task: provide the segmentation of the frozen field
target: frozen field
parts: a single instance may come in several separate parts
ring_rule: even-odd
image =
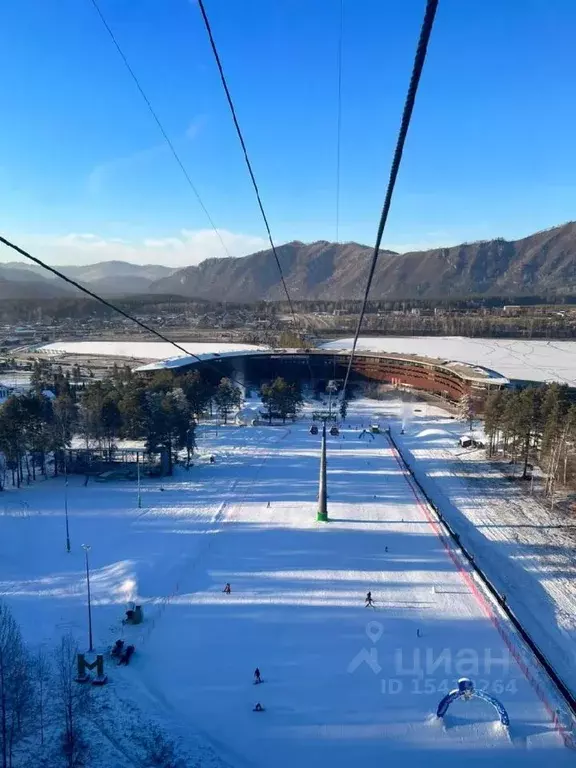
[[[447,361],[457,361],[487,367],[511,379],[542,381],[555,381],[576,387],[576,342],[568,341],[522,340],[488,339],[455,337],[366,337],[359,339],[357,350],[362,351],[377,351],[420,355],[440,358]],[[347,338],[326,343],[320,346],[326,349],[350,349],[353,339]]]
[[[554,696],[504,619],[490,603],[455,552],[447,550],[428,511],[414,491],[384,436],[359,439],[361,424],[369,425],[378,409],[383,423],[396,423],[403,410],[401,404],[358,401],[340,436],[329,439],[329,524],[316,523],[319,436],[310,436],[306,419],[283,427],[230,427],[204,431],[200,449],[216,454],[216,464],[201,462],[162,485],[151,481],[144,487],[144,509],[136,509],[136,488],[130,482],[83,485],[83,478],[72,478],[69,496],[73,553],[65,554],[61,480],[48,480],[22,491],[2,493],[4,515],[0,516],[0,587],[30,641],[51,643],[68,628],[86,643],[86,614],[82,543],[91,543],[95,630],[98,646],[107,646],[119,636],[126,600],[142,600],[146,622],[125,632],[136,645],[136,657],[127,669],[110,668],[108,695],[117,692],[185,740],[206,745],[211,756],[199,764],[267,768],[371,766],[375,764],[444,766],[449,759],[465,759],[470,765],[514,766],[573,765],[575,753],[565,748],[553,722]],[[495,722],[495,711],[484,702],[454,703],[443,724],[433,716],[439,700],[463,673],[504,701],[512,722],[509,734]],[[252,686],[254,667],[260,667],[265,684]],[[371,589],[377,608],[364,608],[364,595]],[[251,712],[256,700],[265,706],[265,713]],[[222,594],[224,583],[231,582],[232,595]]]

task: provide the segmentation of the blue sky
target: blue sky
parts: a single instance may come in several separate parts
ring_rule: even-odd
[[[219,243],[157,129],[89,0],[22,0],[0,3],[0,104],[0,232],[18,239],[52,262],[86,262],[112,258],[182,264],[221,254]],[[384,242],[400,250],[499,236],[514,238],[576,217],[576,79],[572,55],[576,29],[576,3],[572,0],[441,0]],[[336,58],[340,0],[205,0],[276,241],[335,239],[336,119]],[[264,232],[197,7],[193,0],[99,0],[103,11],[182,158],[211,215],[234,256],[265,246]],[[340,239],[373,243],[425,0],[344,0]]]

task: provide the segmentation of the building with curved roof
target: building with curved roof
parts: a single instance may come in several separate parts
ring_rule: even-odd
[[[300,380],[303,384],[310,383],[310,373],[314,384],[322,388],[328,380],[344,381],[349,358],[347,351],[316,349],[299,350],[291,349],[251,350],[202,353],[197,358],[190,356],[179,356],[141,366],[135,370],[144,374],[166,369],[181,373],[197,369],[209,377],[230,376],[243,382],[247,388],[259,387],[262,382],[281,376],[289,380]],[[459,362],[414,355],[362,351],[355,355],[350,379],[351,383],[364,382],[374,382],[418,390],[456,401],[468,394],[476,401],[483,401],[489,391],[507,386],[508,379],[487,368]]]

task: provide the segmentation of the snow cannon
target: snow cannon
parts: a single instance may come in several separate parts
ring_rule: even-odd
[[[437,709],[437,717],[442,718],[445,716],[451,703],[459,698],[468,701],[474,698],[480,699],[489,703],[495,708],[498,714],[500,721],[503,726],[508,727],[510,722],[508,714],[502,703],[485,691],[475,689],[472,681],[468,678],[463,677],[458,680],[458,687],[447,694],[440,702]]]
[[[126,612],[126,617],[123,621],[124,624],[137,625],[143,622],[143,615],[142,606],[130,603]]]

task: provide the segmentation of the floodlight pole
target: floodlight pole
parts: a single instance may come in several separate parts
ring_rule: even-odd
[[[137,488],[138,486],[137,495],[137,505],[140,509],[142,505],[141,492],[141,475],[140,468],[139,451],[137,451],[136,459],[137,467]]]
[[[86,575],[87,585],[88,607],[88,617],[89,639],[89,652],[93,652],[93,642],[92,625],[91,602],[90,577],[89,566],[89,552],[91,548],[90,545],[83,544],[82,547],[85,552]]]
[[[327,489],[326,454],[326,419],[323,419],[320,466],[319,490],[317,520],[321,522],[328,522],[327,497]]]
[[[64,505],[65,517],[66,539],[66,548],[68,553],[70,553],[71,549],[69,529],[68,502],[68,477],[67,464],[66,445],[64,445]]]

